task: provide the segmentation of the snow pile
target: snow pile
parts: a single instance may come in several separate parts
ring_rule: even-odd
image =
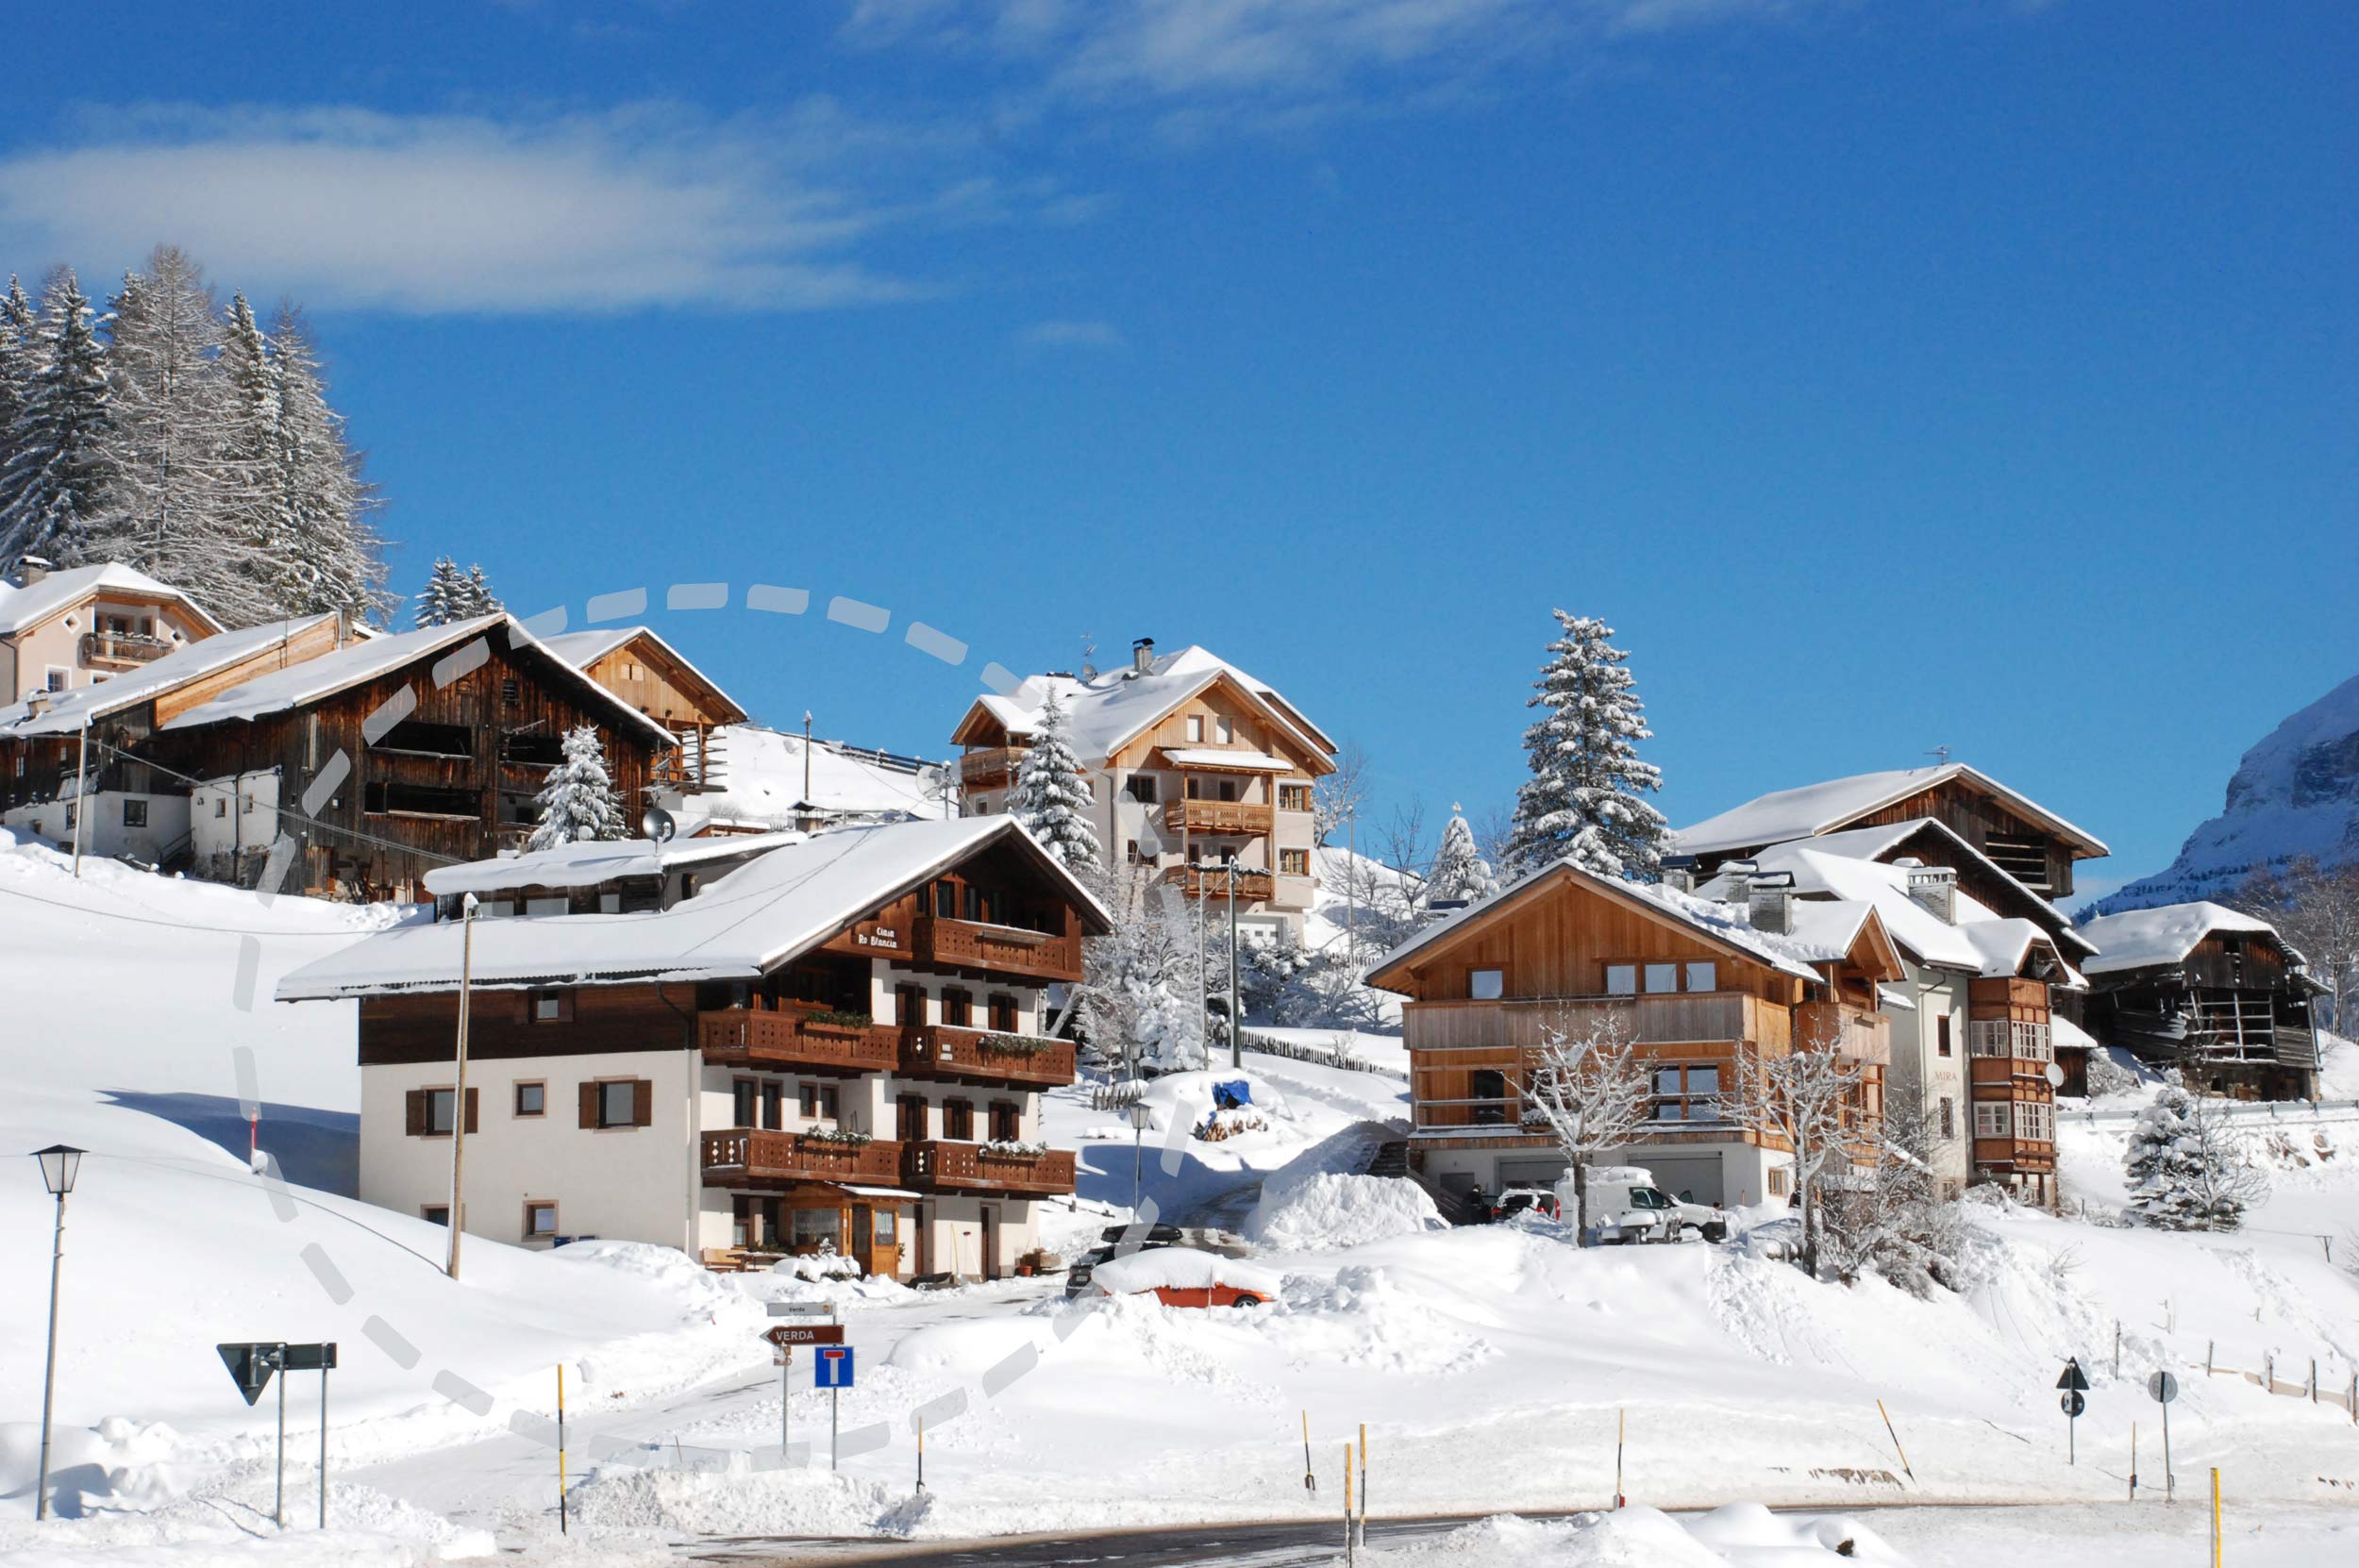
[[[1553,1568],[1803,1568],[1806,1564],[1845,1560],[1903,1568],[1908,1560],[1847,1515],[1778,1517],[1757,1503],[1728,1506],[1698,1518],[1679,1520],[1650,1508],[1635,1507],[1609,1513],[1584,1513],[1564,1521],[1531,1521],[1509,1514],[1486,1520],[1432,1539],[1369,1551],[1367,1557],[1382,1563],[1516,1565]]]
[[[1091,1281],[1110,1293],[1120,1294],[1165,1289],[1199,1290],[1220,1285],[1275,1297],[1282,1291],[1283,1279],[1279,1274],[1252,1263],[1190,1248],[1166,1246],[1113,1259],[1095,1267]]]
[[[929,1512],[928,1499],[891,1490],[875,1481],[810,1467],[758,1468],[751,1455],[739,1453],[715,1465],[692,1469],[602,1465],[570,1493],[576,1517],[588,1530],[788,1537],[910,1536]]]
[[[1429,1193],[1408,1178],[1328,1172],[1292,1178],[1290,1171],[1268,1179],[1246,1230],[1249,1239],[1272,1250],[1346,1249],[1394,1237],[1448,1228]]]

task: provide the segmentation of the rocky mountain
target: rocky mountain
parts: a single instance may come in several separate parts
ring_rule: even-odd
[[[2083,914],[2104,914],[2231,893],[2257,868],[2281,868],[2297,857],[2309,854],[2329,864],[2359,860],[2359,677],[2352,678],[2288,718],[2245,754],[2227,789],[2223,811],[2193,831],[2168,869],[2123,887],[2089,907]]]

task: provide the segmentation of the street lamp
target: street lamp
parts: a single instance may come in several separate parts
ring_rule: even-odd
[[[56,1143],[36,1153],[45,1188],[57,1200],[39,1466],[36,1494],[37,1520],[46,1519],[48,1503],[47,1482],[51,1442],[51,1426],[56,1360],[59,1286],[62,1249],[62,1223],[66,1196],[73,1189],[84,1150]]]
[[[463,1229],[463,1141],[466,1128],[466,1073],[472,972],[472,929],[480,905],[477,895],[470,891],[461,899],[462,963],[456,1042],[456,1084],[452,1114],[453,1151],[451,1194],[446,1220],[449,1230],[446,1276],[455,1280],[459,1277],[460,1244]]]

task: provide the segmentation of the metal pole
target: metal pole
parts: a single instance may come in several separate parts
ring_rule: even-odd
[[[780,1362],[781,1376],[781,1465],[787,1464],[790,1443],[792,1346],[784,1347]]]
[[[2162,1402],[2162,1418],[2166,1473],[2166,1504],[2175,1503],[2175,1476],[2172,1472],[2168,1420],[2168,1402]]]
[[[832,1472],[839,1466],[839,1440],[840,1387],[830,1386],[830,1466]]]
[[[285,1446],[285,1411],[287,1378],[282,1365],[277,1381],[277,1444],[276,1487],[274,1514],[276,1524],[283,1530],[286,1523],[284,1505]]]
[[[803,787],[802,791],[803,804],[807,809],[811,806],[811,759],[812,713],[808,709],[803,718]]]
[[[324,1364],[321,1370],[320,1414],[319,1510],[319,1527],[324,1531],[326,1527],[327,1474],[327,1391],[328,1370]]]
[[[566,1489],[566,1460],[567,1457],[562,1364],[557,1366],[558,1421],[558,1450],[560,1498],[560,1536],[568,1533]]]
[[[73,812],[74,822],[73,876],[78,879],[81,861],[85,822],[90,805],[85,793],[88,776],[89,721],[87,715],[81,727]]]
[[[62,1251],[62,1221],[66,1193],[61,1190],[57,1195],[47,1344],[42,1403],[42,1428],[37,1490],[37,1520],[46,1520],[48,1504],[47,1484],[51,1443],[52,1411],[56,1366],[59,1288]]]
[[[923,1415],[917,1416],[917,1454],[916,1491],[922,1494],[926,1489],[924,1476],[925,1447],[925,1431]]]
[[[1230,861],[1229,871],[1229,1029],[1231,1039],[1232,1070],[1242,1070],[1242,1011],[1239,976],[1236,871],[1235,861]]]
[[[472,968],[472,926],[476,913],[476,900],[472,893],[464,896],[461,911],[462,938],[462,971],[456,1040],[456,1089],[454,1093],[452,1181],[448,1216],[449,1241],[445,1274],[455,1281],[459,1276],[463,1219],[463,1143],[466,1126],[466,1076]]]

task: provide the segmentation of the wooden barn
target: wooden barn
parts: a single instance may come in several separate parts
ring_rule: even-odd
[[[2082,964],[2090,984],[2083,1026],[2099,1045],[2122,1048],[2149,1062],[2181,1069],[2190,1085],[2233,1097],[2277,1100],[2316,1098],[2320,1052],[2311,1014],[2312,998],[2326,989],[2308,974],[2302,959],[2266,920],[2206,900],[2103,916],[2079,927],[2099,952]]]

